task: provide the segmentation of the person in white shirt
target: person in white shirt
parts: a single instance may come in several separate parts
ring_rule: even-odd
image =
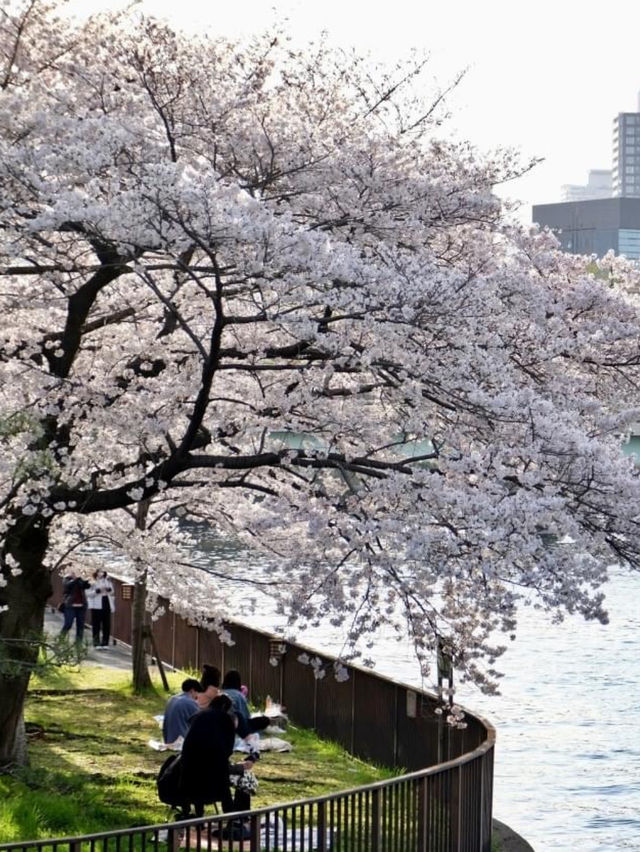
[[[111,616],[115,609],[115,599],[113,583],[108,576],[106,571],[96,571],[93,576],[94,580],[87,594],[87,600],[91,615],[91,621],[94,646],[99,649],[108,649],[111,629]]]

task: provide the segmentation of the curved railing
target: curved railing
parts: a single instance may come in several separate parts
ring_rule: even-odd
[[[469,712],[465,718],[466,728],[450,727],[437,712],[438,697],[356,667],[348,667],[348,679],[339,681],[331,676],[317,678],[318,669],[333,667],[333,658],[302,646],[284,643],[267,634],[238,624],[229,625],[235,645],[223,645],[214,633],[188,624],[167,609],[152,630],[158,657],[174,667],[199,670],[204,662],[241,670],[253,696],[269,696],[285,705],[292,720],[344,745],[352,754],[409,772],[394,779],[317,798],[252,811],[247,815],[242,837],[233,835],[242,828],[228,825],[228,817],[217,816],[181,823],[141,827],[80,837],[0,845],[0,850],[118,852],[186,846],[200,850],[251,852],[485,852],[490,852],[495,731],[491,725]],[[118,602],[112,634],[120,641],[131,644],[131,588],[117,581]],[[316,666],[306,665],[298,658],[313,656]]]

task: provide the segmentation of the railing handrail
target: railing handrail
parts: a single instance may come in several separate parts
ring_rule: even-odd
[[[472,751],[449,761],[419,770],[379,781],[319,796],[279,803],[246,811],[229,812],[184,820],[178,824],[182,827],[191,827],[213,822],[224,821],[234,817],[251,815],[257,817],[268,815],[282,808],[293,809],[298,807],[329,802],[354,795],[399,785],[407,782],[440,774],[452,768],[464,765],[485,754],[495,744],[495,731],[491,725],[492,736]],[[83,835],[77,835],[28,841],[17,841],[6,843],[0,843],[0,850],[6,852],[27,847],[36,848],[44,846],[72,845],[104,839],[175,829],[178,823],[174,821],[92,833]]]

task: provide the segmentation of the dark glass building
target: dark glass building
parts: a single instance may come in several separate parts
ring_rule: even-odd
[[[534,205],[532,216],[534,222],[551,229],[560,241],[562,249],[570,253],[602,256],[611,250],[630,259],[640,259],[640,197],[612,197],[570,202]]]

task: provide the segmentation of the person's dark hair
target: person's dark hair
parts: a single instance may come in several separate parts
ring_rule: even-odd
[[[213,686],[219,689],[221,677],[221,673],[219,669],[212,665],[204,664],[203,666],[201,679],[202,689],[206,691],[206,687]]]
[[[222,689],[231,689],[240,690],[242,685],[240,672],[236,670],[230,670],[226,672],[222,685]]]
[[[181,688],[184,693],[194,690],[201,694],[202,688],[200,682],[193,678],[186,678],[182,683]]]
[[[222,713],[230,713],[232,709],[232,704],[231,699],[226,695],[222,694],[213,698],[209,706],[211,710],[212,709]]]

